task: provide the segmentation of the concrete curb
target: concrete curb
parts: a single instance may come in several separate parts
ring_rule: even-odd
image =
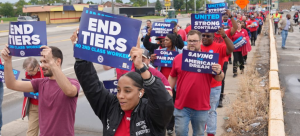
[[[268,136],[285,136],[284,119],[283,112],[283,108],[281,95],[279,78],[278,73],[278,63],[276,45],[273,29],[273,23],[271,19],[269,21],[270,26],[269,30],[270,42],[270,63],[269,82],[270,97],[269,104],[269,121],[268,132]]]

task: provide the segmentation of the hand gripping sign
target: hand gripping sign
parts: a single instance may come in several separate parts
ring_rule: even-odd
[[[154,22],[152,25],[152,30],[150,35],[153,36],[165,36],[170,33],[173,33],[173,28],[175,27],[173,23],[161,22]]]
[[[235,49],[236,50],[240,48],[245,45],[246,45],[247,41],[246,42],[246,38],[244,38],[241,36],[233,42]]]
[[[139,33],[141,25],[141,21],[117,15],[111,14],[88,8],[84,8],[82,13],[78,36],[78,42],[74,46],[74,57],[77,58],[97,63],[130,71],[132,64],[128,56],[132,47],[136,46]]]
[[[0,64],[0,82],[4,82],[3,83],[5,82],[4,77],[4,65]],[[13,69],[13,73],[16,80],[18,79],[20,72],[20,71]]]
[[[192,14],[191,17],[191,21],[192,29],[194,29],[200,31],[202,33],[208,33],[217,32],[218,30],[222,25],[222,17],[221,13],[217,13],[219,14]]]
[[[47,44],[46,24],[45,21],[30,21],[26,22],[10,22],[9,27],[9,32],[8,41],[10,53],[11,56],[18,56],[22,57],[29,56],[40,56],[41,51],[40,47]]]
[[[219,59],[219,54],[217,53],[213,53],[199,52],[195,51],[183,50],[182,57],[182,70],[193,72],[204,73],[212,74],[216,74],[212,69],[212,65],[215,64],[217,64]]]
[[[115,96],[117,93],[117,88],[118,80],[106,80],[108,81],[103,81],[103,83],[106,89],[110,91],[111,94],[112,92]]]
[[[154,55],[155,53],[157,58],[154,61],[153,65],[155,66],[168,67],[172,67],[174,58],[180,53],[176,51],[157,50],[155,50],[154,53]]]
[[[209,14],[210,13],[218,13],[225,14],[226,13],[226,9],[228,9],[227,3],[214,3],[212,4],[206,4],[206,8]]]

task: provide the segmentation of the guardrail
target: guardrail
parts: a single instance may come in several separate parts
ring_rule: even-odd
[[[281,94],[280,87],[278,72],[279,71],[278,66],[277,54],[276,45],[274,34],[273,23],[271,19],[269,21],[270,29],[269,27],[270,45],[270,63],[269,82],[270,97],[269,106],[269,121],[268,136],[285,136],[284,122],[283,109]]]

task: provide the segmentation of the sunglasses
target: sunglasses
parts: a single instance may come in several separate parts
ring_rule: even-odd
[[[202,38],[206,38],[204,37],[209,38],[211,37],[211,35],[207,35],[203,34],[202,37]]]

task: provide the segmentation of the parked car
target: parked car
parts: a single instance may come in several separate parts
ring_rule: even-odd
[[[117,14],[121,16],[128,17],[128,15],[126,14]]]
[[[161,16],[166,16],[168,14],[166,10],[161,10],[160,14],[161,12]]]
[[[36,21],[38,20],[31,18],[33,17],[27,16],[19,16],[17,20],[18,21]]]
[[[285,13],[281,10],[277,13],[282,14],[283,14]]]
[[[284,12],[290,12],[290,10],[286,9],[281,10]]]

